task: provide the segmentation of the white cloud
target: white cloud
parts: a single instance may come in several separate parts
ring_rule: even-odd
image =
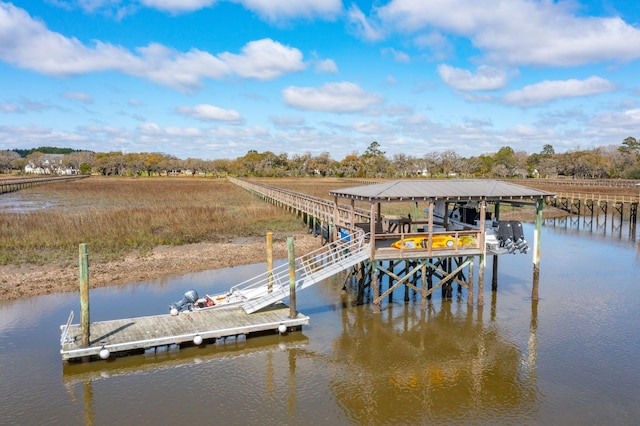
[[[50,76],[70,76],[101,71],[115,71],[144,78],[186,92],[199,88],[204,78],[220,79],[233,74],[246,78],[265,80],[273,79],[287,73],[300,71],[305,67],[300,51],[269,39],[258,40],[247,43],[240,54],[224,52],[216,56],[197,49],[181,52],[156,43],[137,48],[135,54],[123,47],[95,41],[93,46],[87,46],[74,38],[68,38],[58,33],[50,31],[43,23],[30,17],[27,12],[10,4],[0,2],[0,59],[21,68],[30,69]]]
[[[356,35],[366,40],[373,41],[381,40],[384,36],[383,32],[378,28],[375,23],[368,19],[355,3],[348,10],[347,16],[353,30]]]
[[[478,90],[494,90],[503,88],[507,82],[507,76],[506,71],[487,66],[479,66],[476,74],[464,69],[455,68],[444,64],[438,65],[438,72],[444,83],[451,87],[461,90],[469,91]]]
[[[73,92],[69,91],[62,94],[63,97],[70,100],[74,100],[80,102],[84,104],[91,104],[93,103],[93,99],[89,94],[82,92]]]
[[[341,113],[347,113],[362,112],[374,105],[382,103],[383,100],[381,96],[373,93],[367,92],[361,88],[356,84],[349,82],[339,82],[335,83],[328,83],[318,88],[310,87],[299,87],[289,86],[283,90],[283,98],[288,105],[301,109]]]
[[[173,13],[182,13],[195,11],[207,7],[209,7],[216,3],[216,0],[140,0],[141,3],[146,6],[152,8]]]
[[[327,19],[332,19],[340,13],[342,9],[342,4],[341,0],[233,0],[241,4],[247,9],[255,12],[263,18],[269,21],[281,21],[279,20],[301,17],[309,18],[316,17],[321,17]]]
[[[315,71],[318,73],[329,73],[334,74],[338,72],[338,68],[336,64],[333,60],[329,59],[324,59],[326,60],[319,60],[315,61]]]
[[[263,39],[247,43],[243,48],[241,55],[233,54],[226,52],[219,55],[222,60],[231,67],[235,73],[243,77],[261,80],[270,80],[278,77],[283,74],[301,71],[305,68],[302,58],[302,53],[297,49],[285,46],[270,39]]]
[[[16,104],[14,103],[5,102],[7,103],[0,103],[0,112],[5,113],[21,113],[25,112]]]
[[[298,18],[310,18],[319,17],[325,19],[334,19],[342,10],[342,0],[228,0],[243,6],[248,10],[254,12],[264,20],[275,22]],[[193,12],[216,5],[219,0],[139,0],[135,2],[129,3],[118,0],[50,0],[62,7],[71,8],[76,6],[90,13],[100,12],[120,19],[129,14],[133,13],[142,6],[173,14],[183,14]]]
[[[591,120],[590,124],[595,128],[611,130],[615,130],[621,134],[628,133],[627,136],[632,136],[637,137],[638,129],[640,129],[640,109],[631,109],[618,112],[609,112],[601,114]]]
[[[192,107],[184,106],[175,109],[179,114],[191,117],[203,121],[221,121],[233,124],[243,124],[244,120],[238,112],[234,110],[226,110],[212,105],[204,104],[200,104]]]
[[[305,121],[303,117],[281,116],[280,117],[276,116],[269,116],[269,119],[276,127],[283,128],[299,127],[305,124]]]
[[[421,34],[414,38],[414,42],[417,47],[430,49],[434,60],[442,60],[453,55],[454,48],[451,42],[442,34],[436,31],[432,31],[430,32]]]
[[[383,55],[390,55],[396,63],[397,62],[404,63],[408,63],[410,62],[410,58],[408,54],[404,52],[396,50],[397,49],[391,48],[385,48],[381,51]]]
[[[510,92],[504,95],[503,100],[506,104],[521,106],[531,106],[559,99],[574,97],[580,97],[615,91],[615,85],[609,81],[596,76],[592,76],[585,80],[581,80],[573,79],[561,81],[547,81],[527,86],[520,90]]]
[[[414,32],[438,30],[470,38],[474,46],[485,51],[487,58],[497,63],[562,66],[573,66],[603,61],[629,61],[640,58],[640,29],[626,23],[617,17],[583,17],[576,13],[576,3],[520,0],[503,1],[499,0],[488,0],[480,2],[473,0],[435,0],[426,2],[419,0],[394,0],[376,10],[376,17],[388,33],[391,29],[401,32]]]
[[[351,124],[350,127],[352,130],[361,133],[375,135],[379,135],[383,133],[386,128],[383,124],[378,121],[358,121]]]

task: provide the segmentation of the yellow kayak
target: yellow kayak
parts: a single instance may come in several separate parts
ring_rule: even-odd
[[[419,237],[409,237],[402,240],[398,240],[391,244],[391,247],[401,249],[399,248],[410,249],[426,249],[428,246],[428,236],[421,236]],[[432,238],[432,248],[443,248],[447,247],[451,248],[456,245],[456,240],[454,237],[447,235],[434,235]],[[471,246],[475,244],[475,239],[471,236],[465,236],[459,236],[457,243],[458,247],[467,246]]]

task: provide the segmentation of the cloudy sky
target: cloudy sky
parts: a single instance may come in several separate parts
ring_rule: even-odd
[[[531,154],[550,143],[557,152],[619,144],[628,136],[640,137],[640,10],[633,0],[556,1],[546,0],[383,0],[370,1],[308,0],[21,0],[0,3],[0,149],[52,146],[98,151],[160,152],[181,158],[234,159],[251,151],[316,155],[327,152],[337,161],[352,153],[361,154],[375,140],[390,159],[397,152],[417,156],[452,149],[464,157],[493,153],[505,145]]]

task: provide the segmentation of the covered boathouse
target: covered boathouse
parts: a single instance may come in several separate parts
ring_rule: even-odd
[[[510,253],[528,253],[530,246],[525,240],[520,222],[500,221],[500,205],[505,204],[517,207],[535,206],[536,222],[531,248],[533,256],[533,276],[532,299],[538,300],[540,248],[540,234],[544,199],[555,194],[537,189],[496,180],[398,180],[329,191],[334,198],[333,239],[338,238],[340,227],[352,233],[360,229],[369,234],[369,260],[360,265],[361,270],[353,274],[359,276],[359,298],[366,286],[370,286],[375,311],[379,311],[381,301],[401,285],[405,285],[405,301],[411,289],[422,296],[421,305],[423,309],[434,290],[441,288],[444,297],[451,297],[453,283],[468,290],[468,305],[474,304],[474,259],[478,257],[478,305],[484,305],[484,272],[487,256],[492,256],[494,263],[494,280],[497,273],[497,256]],[[413,212],[404,216],[383,215],[382,208],[383,203],[411,203]],[[356,203],[361,207],[368,202],[370,211],[368,223],[357,222]],[[339,198],[349,200],[351,213],[347,220],[340,212]],[[381,285],[383,274],[388,277],[389,286],[384,292]]]

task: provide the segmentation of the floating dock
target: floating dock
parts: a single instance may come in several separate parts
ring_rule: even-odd
[[[72,315],[66,325],[61,326],[61,355],[63,361],[73,361],[94,360],[131,354],[156,353],[178,350],[182,346],[192,346],[233,336],[247,336],[257,333],[280,333],[300,330],[303,325],[308,325],[309,317],[298,313],[294,318],[290,318],[290,307],[280,303],[248,315],[241,307],[221,309],[213,309],[183,312],[176,316],[168,314],[98,322],[92,323],[90,327],[90,345],[86,348],[81,346],[82,332],[80,324],[71,324]]]

